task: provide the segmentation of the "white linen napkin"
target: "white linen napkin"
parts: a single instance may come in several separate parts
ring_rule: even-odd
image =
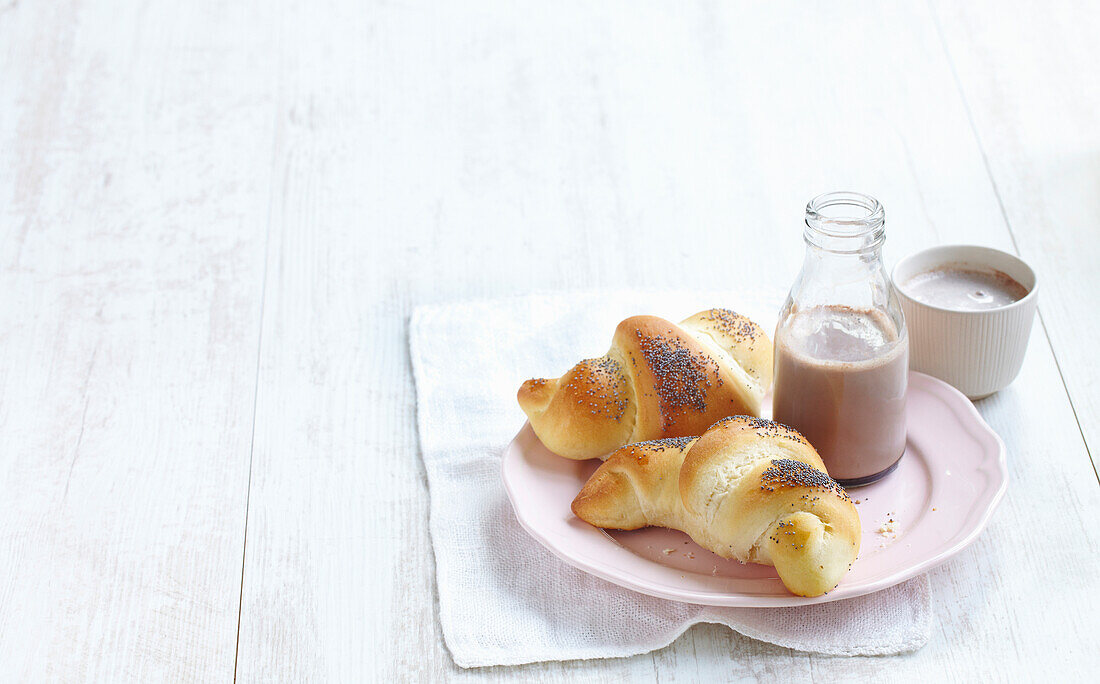
[[[773,325],[781,301],[776,298],[675,293],[616,292],[540,295],[416,308],[410,322],[410,350],[416,386],[420,444],[430,491],[430,530],[435,553],[441,624],[446,644],[459,667],[521,664],[540,661],[631,656],[664,647],[697,622],[719,623],[750,637],[799,650],[836,655],[884,655],[916,650],[929,640],[932,618],[929,583],[923,575],[886,590],[858,598],[794,608],[725,608],[676,603],[633,592],[582,572],[559,560],[521,529],[505,493],[500,475],[501,453],[526,420],[514,397],[525,378],[557,376],[582,358],[604,354],[618,322],[631,314],[650,313],[677,321],[710,306],[724,306],[745,313],[766,328]]]

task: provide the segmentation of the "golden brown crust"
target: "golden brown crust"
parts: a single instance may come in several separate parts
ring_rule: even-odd
[[[686,505],[691,509],[694,501],[690,495],[704,469],[721,460],[725,454],[758,445],[766,439],[769,458],[787,458],[805,463],[822,472],[826,471],[824,464],[815,450],[801,434],[788,426],[765,419],[742,415],[725,417],[712,425],[699,439],[691,453],[685,460],[680,477],[680,487]],[[701,509],[692,511],[701,514]]]
[[[602,357],[582,361],[558,380],[539,379],[526,381],[516,396],[539,438],[554,452],[573,459],[603,457],[624,443],[700,434],[721,417],[741,413],[758,414],[761,399],[770,383],[770,366],[757,357],[770,356],[771,343],[761,329],[742,317],[734,319],[714,308],[691,317],[698,330],[684,328],[654,316],[634,316],[619,323],[609,353]],[[753,364],[753,373],[766,373],[766,382],[759,382],[739,365],[737,359]]]
[[[590,524],[601,528],[630,530],[651,525],[672,526],[679,520],[670,518],[665,513],[678,510],[669,501],[677,497],[677,475],[685,452],[695,440],[691,438],[670,438],[633,444],[618,449],[594,472],[573,502],[571,508],[575,515]]]
[[[607,453],[629,440],[634,428],[636,406],[631,397],[631,390],[621,364],[608,356],[581,361],[559,379],[534,379],[524,382],[517,395],[517,399],[543,443],[552,451],[566,457],[578,459],[592,458],[592,452]]]
[[[728,353],[733,359],[757,385],[767,388],[771,382],[773,366],[773,344],[766,331],[750,319],[729,309],[714,308],[698,313],[681,322],[681,326],[696,334],[707,333],[719,347]]]
[[[654,316],[637,316],[625,320],[618,326],[613,342],[625,356],[624,368],[634,377],[640,420],[633,438],[642,440],[699,434],[720,418],[749,410],[748,403],[739,388],[728,365],[722,364],[694,337],[678,326]]]
[[[774,422],[746,416],[735,416],[718,422],[697,439],[666,447],[656,453],[651,445],[634,445],[618,450],[593,476],[574,502],[574,513],[595,526],[634,529],[645,524],[677,528],[689,534],[697,543],[724,557],[775,566],[786,586],[794,593],[813,597],[832,589],[846,573],[858,553],[861,530],[858,514],[846,492],[828,476],[817,452],[797,431]]]

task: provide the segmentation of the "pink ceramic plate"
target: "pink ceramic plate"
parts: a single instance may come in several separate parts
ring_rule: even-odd
[[[1007,488],[1005,447],[967,398],[948,384],[913,371],[909,384],[907,449],[897,470],[881,482],[851,491],[864,527],[860,554],[851,571],[835,590],[821,597],[805,598],[789,594],[772,568],[723,559],[699,547],[683,533],[654,527],[630,532],[603,532],[574,517],[569,505],[600,461],[578,462],[559,457],[544,447],[527,424],[510,444],[503,456],[503,479],[518,520],[531,535],[567,563],[606,580],[643,593],[672,600],[709,605],[770,607],[825,602],[863,595],[892,586],[946,561],[976,539]]]

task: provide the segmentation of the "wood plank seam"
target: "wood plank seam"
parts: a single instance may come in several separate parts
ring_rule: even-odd
[[[243,609],[244,580],[247,556],[247,541],[256,429],[264,321],[267,292],[272,219],[274,199],[274,187],[269,195],[265,237],[263,274],[261,280],[259,327],[257,335],[251,431],[249,449],[249,459],[244,518],[240,585],[238,609],[238,620],[236,632],[234,652],[233,683],[237,681],[240,639],[240,632]],[[278,126],[276,121],[275,136],[272,146],[272,165],[274,165],[278,144]],[[278,118],[278,107],[274,116]]]
[[[1040,325],[1051,351],[1052,356],[1068,401],[1078,430],[1081,437],[1098,483],[1100,486],[1100,471],[1097,470],[1096,462],[1093,458],[1077,410],[1067,384],[1057,352],[1052,341],[1046,324],[1043,318],[1041,308],[1038,312]]]

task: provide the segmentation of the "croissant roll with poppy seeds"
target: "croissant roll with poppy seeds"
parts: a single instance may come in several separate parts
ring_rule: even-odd
[[[746,317],[725,309],[709,309],[676,324],[654,316],[634,316],[623,321],[617,326],[609,352],[602,357],[581,361],[558,379],[532,379],[523,383],[517,398],[539,439],[553,452],[572,459],[603,458],[622,445],[642,441],[699,434],[720,418],[737,414],[759,415],[761,403],[772,379],[772,343],[765,331]]]
[[[849,570],[860,549],[861,523],[854,505],[842,488],[829,476],[818,454],[805,438],[792,428],[767,420],[738,415],[716,423],[698,438],[669,439],[630,445],[617,450],[593,474],[571,505],[575,515],[596,527],[627,530],[650,526],[673,528],[687,533],[697,544],[725,558],[774,566],[787,589],[800,596],[815,597],[833,589]]]

